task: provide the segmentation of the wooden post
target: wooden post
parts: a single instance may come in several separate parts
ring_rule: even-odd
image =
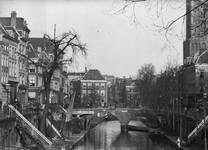
[[[206,130],[206,119],[205,121],[206,115],[206,103],[207,93],[205,93],[203,94],[204,98],[204,145],[205,143],[204,147],[205,145],[205,150],[207,150],[207,143]]]

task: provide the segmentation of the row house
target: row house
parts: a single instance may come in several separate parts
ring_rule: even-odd
[[[192,0],[186,0],[186,12],[190,12],[186,14],[186,38],[183,44],[183,64],[178,72],[179,80],[178,84],[180,85],[175,102],[173,102],[177,104],[176,108],[176,112],[173,116],[173,124],[174,130],[179,133],[181,138],[187,137],[200,122],[204,117],[203,112],[204,114],[204,106],[202,110],[198,108],[199,103],[203,102],[203,94],[208,92],[208,86],[207,82],[208,76],[208,56],[207,47],[208,43],[207,42],[208,38],[207,33],[207,21],[208,14],[205,12],[207,11],[204,4],[199,7],[195,6],[199,6],[199,2]],[[194,7],[194,11],[189,11],[193,9]]]
[[[126,85],[127,99],[127,103],[129,106],[130,107],[138,107],[139,103],[138,105],[138,99],[139,95],[138,92],[138,88],[136,84],[137,80],[133,80],[132,78],[128,78],[127,80],[126,78]]]
[[[80,81],[81,97],[81,103],[85,105],[87,105],[91,107],[97,107],[107,105],[108,101],[107,100],[107,81],[100,72],[99,70],[95,69],[89,69],[85,74]]]
[[[116,78],[115,83],[115,100],[118,105],[118,103],[124,105],[125,105],[126,101],[127,103],[127,99],[126,84],[126,78],[124,77],[122,78]]]
[[[109,101],[112,105],[116,105],[115,104],[119,107],[124,107],[125,104],[125,107],[137,107],[138,105],[137,100],[138,102],[138,92],[136,84],[136,80],[134,80],[131,78],[125,78],[127,77],[119,78],[117,77],[112,80],[113,81],[109,84],[108,89],[108,97]]]
[[[114,84],[112,83],[114,83],[116,78],[112,75],[109,75],[105,74],[104,77],[107,81],[107,92],[108,106],[112,106],[115,105],[115,94],[114,93],[115,91],[113,87],[114,87]]]
[[[71,100],[72,100],[74,92],[75,93],[76,93],[74,101],[74,107],[76,108],[80,108],[81,104],[81,95],[80,86],[80,82],[81,78],[85,75],[86,71],[85,72],[68,72],[67,74],[67,78],[69,82],[70,87],[69,91],[70,95],[68,99]],[[86,68],[84,69],[86,70]]]
[[[49,98],[50,103],[67,103],[64,100],[67,96],[68,98],[69,86],[66,72],[60,69],[56,69],[58,70],[55,70],[51,80],[50,89],[51,87]],[[29,95],[28,93],[29,100],[33,101],[34,100],[42,104],[44,103],[44,99],[45,95],[43,82],[42,75],[43,68],[35,66],[34,64],[29,62],[29,77],[28,75],[29,81]],[[29,39],[31,47],[30,45],[31,49],[29,53],[29,58],[33,60],[35,62],[39,61],[41,59],[48,63],[50,63],[53,58],[53,54],[49,52],[51,52],[53,48],[49,41],[44,38],[31,38]]]
[[[2,99],[1,100],[1,106],[0,108],[7,102],[12,104],[17,100],[21,102],[23,104],[27,103],[27,94],[28,90],[27,75],[27,68],[28,66],[26,58],[23,56],[27,56],[28,50],[28,38],[30,31],[27,26],[27,24],[24,18],[18,17],[16,16],[16,12],[12,12],[10,17],[2,17],[0,18],[1,30],[0,49],[1,65],[1,81],[0,94]]]
[[[70,90],[70,85],[67,77],[67,73],[66,71],[62,71],[61,73],[60,82],[60,95],[59,97],[62,105],[65,106],[69,101],[69,93],[70,95],[69,90],[70,92],[69,88]]]
[[[208,42],[207,44],[208,37],[206,33],[207,32],[205,27],[207,26],[207,22],[202,22],[204,18],[208,18],[207,13],[203,12],[204,11],[205,11],[203,4],[202,6],[197,8],[197,9],[190,13],[186,16],[186,38],[183,44],[184,44],[183,51],[183,64],[182,69],[183,73],[182,76],[182,88],[181,97],[183,97],[182,105],[188,108],[188,112],[193,112],[189,114],[194,114],[194,113],[197,109],[196,105],[197,101],[198,101],[203,98],[203,94],[208,92],[208,86],[206,82],[207,81],[208,69],[208,60],[207,62],[208,55],[207,48]],[[187,0],[186,5],[187,3],[187,12],[199,4],[193,0],[189,1]],[[201,24],[201,26],[198,25]]]
[[[42,102],[43,98],[44,95],[40,93],[44,93],[43,89],[44,90],[42,82],[42,68],[38,67],[34,64],[29,61],[28,62],[28,80],[29,84],[28,95],[28,99],[29,103],[34,102],[32,101],[40,102],[42,105],[43,101]],[[45,56],[44,53],[41,53],[41,49],[37,47],[33,40],[30,37],[29,41],[30,40],[28,56],[32,61],[37,62],[38,62],[40,55],[43,57]],[[47,58],[46,56],[45,58]]]

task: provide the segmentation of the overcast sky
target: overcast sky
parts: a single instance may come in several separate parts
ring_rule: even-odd
[[[98,69],[103,74],[113,75],[117,77],[130,76],[136,76],[138,69],[145,63],[152,63],[155,65],[157,73],[164,67],[166,62],[170,59],[177,59],[177,55],[180,64],[182,60],[183,41],[178,39],[177,37],[170,37],[171,43],[175,46],[175,50],[161,50],[165,42],[165,37],[159,33],[152,31],[156,29],[152,24],[152,19],[155,12],[154,11],[147,13],[146,2],[141,2],[137,4],[136,14],[140,25],[137,25],[133,22],[131,17],[133,10],[131,7],[125,13],[121,14],[113,15],[123,4],[121,0],[44,0],[0,0],[0,17],[10,17],[11,11],[17,11],[17,17],[22,17],[26,19],[29,29],[31,30],[30,37],[43,37],[43,33],[53,35],[54,29],[54,24],[56,24],[56,35],[59,35],[65,31],[73,29],[79,34],[82,42],[87,44],[88,50],[88,55],[87,60],[79,58],[79,64],[71,69],[73,71],[84,71],[85,64],[89,66],[93,69]],[[183,11],[168,11],[165,14],[164,21],[170,21],[171,19],[175,19],[183,13]],[[176,33],[181,31],[181,23],[176,24]],[[174,5],[181,5],[180,2],[174,3]],[[158,20],[157,23],[161,23]]]

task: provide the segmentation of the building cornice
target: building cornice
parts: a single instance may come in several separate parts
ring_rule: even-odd
[[[81,82],[91,82],[95,83],[99,82],[102,83],[100,82],[104,83],[102,82],[107,83],[107,81],[105,80],[81,80]]]

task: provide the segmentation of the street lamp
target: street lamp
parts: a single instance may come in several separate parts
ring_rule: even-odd
[[[204,100],[204,138],[205,146],[205,150],[207,150],[207,144],[206,131],[206,125],[205,120],[206,122],[205,118],[206,120],[206,103],[207,93],[205,93],[203,94],[204,98],[203,96]]]
[[[6,104],[8,104],[8,99],[9,101],[8,95],[10,87],[10,84],[8,83],[4,85],[6,86],[5,87],[7,91],[7,99]]]
[[[182,114],[181,116],[182,110],[182,103],[183,97],[181,95],[180,100],[180,139],[182,139]]]

